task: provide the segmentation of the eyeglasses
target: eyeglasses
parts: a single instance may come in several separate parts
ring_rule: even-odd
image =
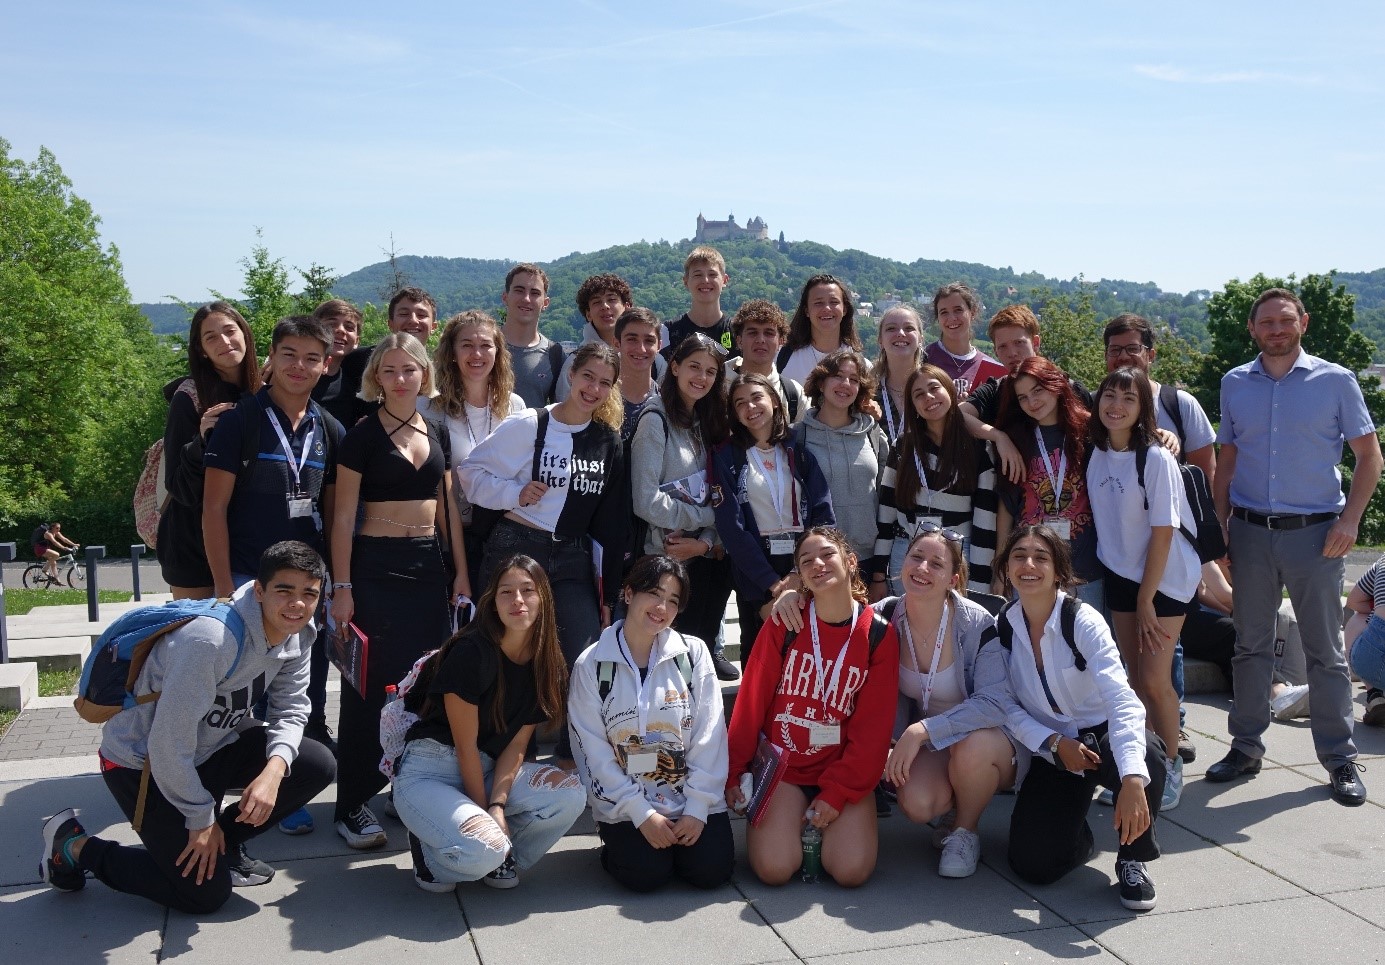
[[[695,340],[700,347],[710,352],[719,360],[724,359],[727,354],[727,349],[715,341],[704,333],[698,332],[694,332],[685,338],[684,342],[690,340]]]
[[[915,539],[921,536],[940,535],[947,541],[959,543],[964,542],[964,536],[957,531],[949,528],[944,528],[940,525],[931,521],[926,521],[918,525],[915,529]]]
[[[1116,359],[1123,357],[1132,358],[1138,358],[1143,354],[1147,347],[1139,343],[1127,346],[1111,345],[1106,348],[1106,357]]]

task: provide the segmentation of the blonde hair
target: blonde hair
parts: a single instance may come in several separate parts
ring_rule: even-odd
[[[464,329],[488,329],[495,345],[494,365],[488,377],[489,408],[495,417],[502,420],[510,414],[510,399],[514,386],[514,375],[509,351],[498,322],[488,313],[478,310],[468,310],[452,316],[445,324],[433,353],[434,372],[437,382],[437,404],[447,416],[458,418],[465,417],[465,393],[456,355],[456,347]]]
[[[433,366],[422,343],[409,333],[390,333],[381,340],[373,350],[362,377],[362,384],[359,397],[368,402],[380,401],[384,395],[377,376],[384,357],[389,351],[402,350],[423,369],[423,379],[420,389],[420,395],[430,399],[437,394]]]
[[[618,433],[622,430],[624,415],[624,404],[620,383],[620,355],[609,345],[603,341],[583,343],[571,356],[569,379],[592,364],[605,364],[613,369],[612,387],[610,393],[592,414],[593,419],[606,425]]]

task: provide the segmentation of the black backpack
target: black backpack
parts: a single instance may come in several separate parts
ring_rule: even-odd
[[[1190,542],[1197,553],[1200,562],[1204,563],[1219,559],[1226,555],[1227,549],[1221,525],[1215,511],[1215,506],[1206,477],[1201,468],[1190,464],[1180,463],[1179,470],[1196,526],[1194,530],[1186,521],[1180,521],[1180,531]],[[1147,493],[1145,489],[1144,474],[1147,459],[1147,448],[1136,448],[1135,459],[1138,483],[1141,488],[1144,507],[1148,511]]]
[[[1065,595],[1061,606],[1060,621],[1061,635],[1074,656],[1074,663],[1079,673],[1087,669],[1087,661],[1080,651],[1075,641],[1075,622],[1080,603],[1075,596]],[[1008,618],[1009,612],[1018,604],[1017,600],[1006,605],[997,616],[995,626],[985,631],[981,639],[982,647],[991,639],[998,637],[1001,644],[1006,650],[1011,650],[1013,645],[1013,628]]]
[[[256,393],[247,393],[236,403],[242,422],[240,462],[236,485],[244,483],[249,477],[260,454],[260,434],[262,422],[263,407]],[[338,422],[315,400],[309,400],[309,410],[323,427],[324,464],[330,467],[335,461],[335,435],[331,430],[331,424]]]
[[[868,632],[868,654],[873,655],[890,626],[895,607],[899,603],[897,599],[887,604],[883,613],[872,611],[872,619]],[[796,638],[798,631],[788,630],[785,635],[781,650],[781,657],[786,654],[790,646]]]

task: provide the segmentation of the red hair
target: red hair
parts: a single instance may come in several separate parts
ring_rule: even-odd
[[[1018,403],[1015,385],[1018,378],[1025,376],[1032,378],[1041,388],[1057,396],[1057,425],[1064,430],[1064,445],[1070,464],[1079,465],[1084,457],[1086,429],[1090,416],[1088,409],[1078,398],[1067,375],[1055,364],[1046,358],[1035,356],[1023,360],[1003,385],[998,423],[1022,452],[1033,454],[1036,450],[1031,429],[1034,424]]]

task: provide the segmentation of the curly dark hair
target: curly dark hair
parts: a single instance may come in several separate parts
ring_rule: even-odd
[[[611,273],[604,273],[588,277],[583,281],[576,294],[576,302],[580,312],[585,318],[591,301],[598,296],[614,290],[625,306],[633,306],[632,292],[628,283],[618,275]]]

